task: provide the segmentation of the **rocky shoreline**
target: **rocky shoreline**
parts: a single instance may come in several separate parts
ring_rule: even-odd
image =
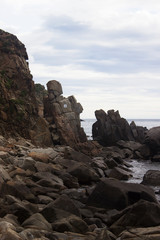
[[[124,155],[135,151],[135,142],[130,142],[130,148],[108,147],[103,148],[101,152],[98,156],[90,157],[67,146],[57,146],[53,148],[38,148],[22,138],[17,141],[13,139],[6,140],[3,136],[0,139],[0,191],[1,195],[0,202],[0,233],[1,239],[59,239],[72,239],[70,240],[83,239],[95,240],[104,239],[110,240],[119,239],[145,239],[146,236],[156,240],[160,235],[160,206],[152,189],[145,185],[141,184],[125,183],[132,173],[129,168],[129,162]],[[134,146],[134,150],[130,151],[132,143]]]
[[[155,240],[160,239],[160,206],[150,185],[160,186],[160,171],[151,170],[146,173],[141,184],[130,183],[126,182],[132,175],[130,164],[130,159],[150,159],[154,161],[160,161],[160,126],[149,130],[136,126],[133,122],[130,126],[118,113],[110,109],[107,114],[102,110],[95,111],[97,121],[93,126],[93,133],[94,141],[88,141],[80,122],[80,114],[83,109],[73,95],[67,98],[63,97],[62,85],[56,80],[48,81],[47,90],[40,84],[36,86],[33,81],[28,67],[27,54],[24,46],[15,36],[0,30],[0,174],[0,239],[7,240],[109,240],[129,240],[150,239]]]

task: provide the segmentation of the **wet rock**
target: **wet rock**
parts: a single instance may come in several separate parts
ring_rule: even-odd
[[[159,186],[160,186],[160,171],[158,170],[148,170],[145,174],[143,178],[142,184],[146,185]]]
[[[114,179],[110,179],[104,178],[97,185],[89,197],[87,203],[87,205],[92,206],[105,208],[109,210],[110,209],[115,209],[120,210],[140,200],[140,199],[144,199],[148,201],[155,202],[157,203],[154,192],[153,190],[145,186],[138,184],[129,183],[121,182],[118,180]]]

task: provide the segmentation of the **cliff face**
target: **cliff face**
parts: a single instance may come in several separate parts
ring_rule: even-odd
[[[14,136],[12,137],[20,136],[27,139],[31,139],[34,144],[43,146],[57,144],[66,144],[72,146],[87,141],[86,135],[80,125],[80,120],[79,115],[83,109],[73,96],[66,99],[58,91],[62,91],[61,85],[56,81],[51,81],[47,84],[48,90],[48,94],[43,85],[38,84],[34,84],[28,65],[28,56],[25,47],[17,38],[17,37],[9,33],[0,30],[0,135],[7,136]],[[47,101],[47,106],[45,109],[45,120],[43,112],[44,111],[43,100],[44,96]]]
[[[8,135],[16,136],[20,135],[21,136],[30,139],[30,138],[34,139],[36,135],[37,127],[36,122],[40,123],[40,125],[45,125],[44,120],[39,118],[38,114],[38,110],[37,103],[35,95],[35,88],[34,83],[32,79],[28,65],[28,58],[25,47],[17,38],[17,37],[9,33],[0,30],[0,133],[4,136],[10,136]]]

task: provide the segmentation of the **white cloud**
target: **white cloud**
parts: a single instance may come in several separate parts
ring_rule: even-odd
[[[77,100],[81,102],[84,108],[84,112],[83,116],[88,117],[94,116],[94,110],[102,108],[106,110],[113,108],[120,111],[121,115],[128,118],[160,118],[160,93],[160,71],[159,67],[160,63],[160,56],[159,52],[160,46],[160,20],[159,16],[160,8],[160,2],[157,0],[148,1],[144,0],[136,0],[132,1],[128,0],[53,0],[6,0],[1,2],[0,15],[0,20],[1,28],[12,33],[17,35],[26,46],[30,61],[30,68],[36,82],[40,82],[45,85],[49,80],[54,79],[59,80],[62,84],[65,95],[75,95]]]

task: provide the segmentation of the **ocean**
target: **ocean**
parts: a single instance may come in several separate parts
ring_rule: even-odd
[[[127,119],[127,120],[129,124],[133,121],[134,121],[137,126],[140,126],[147,127],[147,129],[149,129],[153,127],[160,126],[160,119]],[[86,134],[88,138],[88,139],[92,139],[92,126],[94,122],[95,124],[96,120],[97,119],[85,119],[81,122],[81,126],[83,127]]]

